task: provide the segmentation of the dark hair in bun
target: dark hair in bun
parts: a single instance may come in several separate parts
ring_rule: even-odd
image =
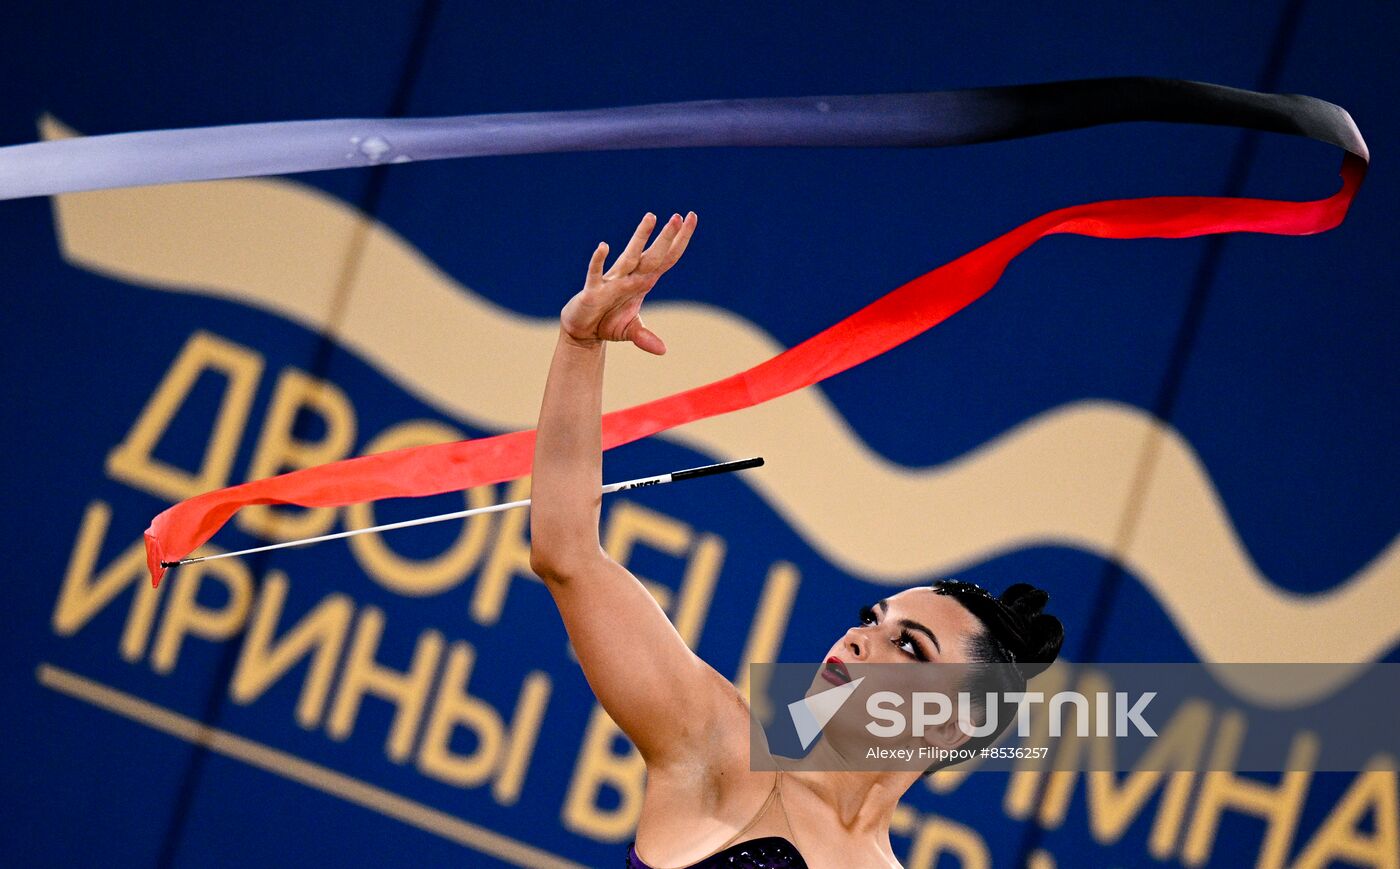
[[[970,641],[968,652],[972,667],[968,688],[980,719],[985,721],[982,705],[987,693],[1003,694],[1024,691],[1027,682],[1046,669],[1056,660],[1064,638],[1064,628],[1059,619],[1042,611],[1049,598],[1045,591],[1025,583],[1013,584],[997,598],[976,584],[946,579],[930,586],[936,594],[953,597],[981,622],[985,630]],[[962,747],[975,751],[994,742],[1015,717],[1015,704],[1003,704],[999,711],[996,731],[988,736],[972,738]],[[931,772],[940,767],[934,765],[927,770]]]
[[[1026,681],[1033,678],[1054,662],[1062,645],[1064,634],[1063,626],[1057,618],[1042,611],[1050,596],[1045,591],[1025,583],[1017,583],[1006,589],[998,599],[981,587],[971,583],[949,580],[932,584],[935,593],[954,597],[984,625],[985,633],[975,639],[969,651],[971,660],[978,663],[1012,663]]]

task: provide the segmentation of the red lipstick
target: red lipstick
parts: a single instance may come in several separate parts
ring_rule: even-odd
[[[835,685],[842,685],[851,682],[851,676],[843,661],[833,655],[827,659],[821,673],[823,678]]]

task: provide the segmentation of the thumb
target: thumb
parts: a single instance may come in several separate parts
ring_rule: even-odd
[[[629,331],[628,338],[639,348],[654,355],[664,355],[667,351],[665,343],[660,337],[642,324],[640,318],[633,321],[632,327]]]

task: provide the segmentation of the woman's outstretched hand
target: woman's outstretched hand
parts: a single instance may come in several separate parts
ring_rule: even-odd
[[[609,251],[607,243],[599,243],[591,259],[584,288],[569,301],[561,312],[561,327],[567,337],[582,344],[595,344],[602,341],[630,341],[643,350],[660,356],[667,351],[662,339],[644,326],[639,313],[643,299],[663,274],[679,260],[686,248],[697,223],[696,213],[690,212],[684,219],[674,214],[652,244],[643,249],[655,226],[657,218],[652,212],[645,215],[622,253],[606,272],[602,269]]]

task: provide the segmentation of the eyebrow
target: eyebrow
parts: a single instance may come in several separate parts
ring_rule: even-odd
[[[933,644],[941,655],[941,647],[936,636],[929,628],[919,622],[908,619],[901,619],[898,623],[904,628],[920,632],[926,635]]]
[[[941,646],[935,634],[927,627],[921,623],[908,619],[901,619],[898,623],[901,627],[920,632],[927,636],[932,643],[940,655],[941,653]],[[882,617],[886,614],[888,607],[887,600],[882,599],[876,602]]]

